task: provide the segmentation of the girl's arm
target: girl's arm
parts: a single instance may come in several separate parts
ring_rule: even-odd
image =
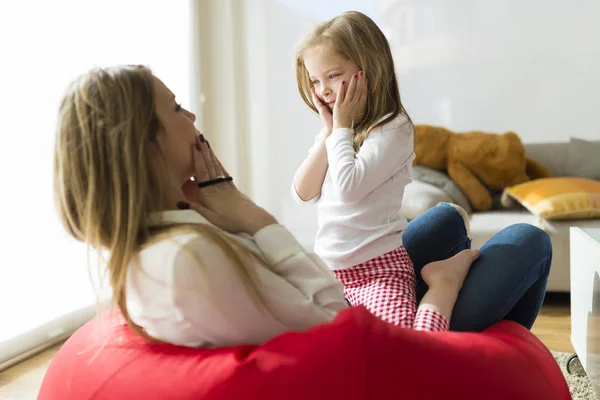
[[[317,137],[313,146],[309,151],[309,155],[303,162],[297,171],[294,176],[292,187],[292,195],[299,203],[315,202],[319,199],[324,179],[326,175],[328,166],[327,155],[325,144],[326,133],[323,129]]]
[[[353,148],[353,130],[345,128],[336,129],[326,140],[327,155],[330,174],[341,200],[347,202],[355,202],[362,199],[414,159],[413,136],[413,126],[404,116],[400,116],[389,123],[373,131],[358,153]]]
[[[324,179],[326,175],[328,166],[326,150],[324,142],[326,138],[331,133],[333,124],[331,111],[318,97],[314,87],[311,87],[311,95],[313,103],[318,111],[323,127],[313,146],[309,151],[309,157],[301,164],[294,177],[292,187],[292,195],[297,202],[301,203],[313,203],[319,200]]]

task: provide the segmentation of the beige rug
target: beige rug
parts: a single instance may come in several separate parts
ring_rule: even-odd
[[[560,352],[551,351],[565,377],[569,386],[571,394],[574,400],[597,400],[594,388],[579,363],[572,363],[572,370],[573,374],[569,374],[566,369],[566,363],[571,354],[572,353]]]

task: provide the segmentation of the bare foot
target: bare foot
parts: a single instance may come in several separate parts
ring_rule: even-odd
[[[421,271],[421,275],[426,284],[431,288],[437,288],[454,289],[458,292],[461,288],[473,262],[479,257],[479,250],[464,250],[449,259],[430,263],[424,266]]]

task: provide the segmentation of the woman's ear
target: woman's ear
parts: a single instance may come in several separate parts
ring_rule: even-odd
[[[150,139],[152,142],[155,138],[163,128],[163,126],[160,121],[156,112],[153,112],[150,122],[149,127],[150,137]]]

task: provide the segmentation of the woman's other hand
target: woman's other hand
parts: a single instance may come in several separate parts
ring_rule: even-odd
[[[192,149],[195,173],[194,180],[187,180],[181,188],[189,203],[178,203],[178,208],[192,208],[201,214],[210,222],[216,226],[230,233],[245,233],[253,235],[264,227],[277,223],[277,219],[240,192],[232,181],[228,174],[211,149],[207,142],[201,134]]]

